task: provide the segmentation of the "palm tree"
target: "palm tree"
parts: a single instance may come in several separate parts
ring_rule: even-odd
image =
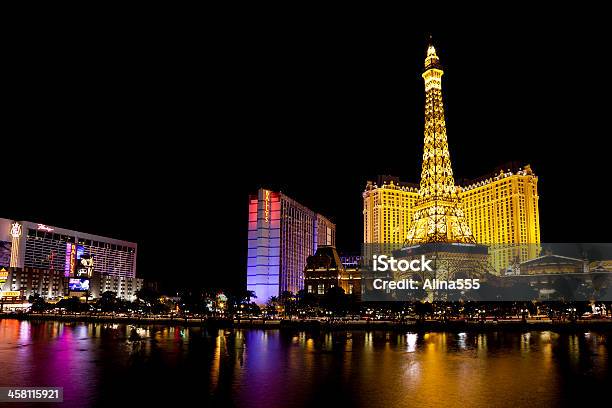
[[[277,312],[277,308],[279,304],[279,302],[278,297],[274,296],[270,297],[266,304],[266,310],[271,314],[275,315]]]

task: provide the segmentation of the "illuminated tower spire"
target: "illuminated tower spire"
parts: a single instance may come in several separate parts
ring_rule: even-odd
[[[474,238],[470,229],[466,222],[460,201],[454,181],[448,146],[442,96],[441,78],[443,73],[435,48],[430,40],[425,60],[423,76],[425,84],[426,103],[425,110],[424,149],[419,194],[413,220],[406,237],[406,244],[414,244],[436,242],[453,242],[474,243]]]

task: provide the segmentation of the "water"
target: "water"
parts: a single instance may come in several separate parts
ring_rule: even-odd
[[[0,319],[0,386],[64,386],[65,407],[144,405],[157,406],[162,404],[204,406],[276,407],[329,406],[379,407],[438,406],[484,407],[499,406],[566,406],[584,404],[599,397],[605,402],[612,378],[609,356],[611,334],[593,332],[570,334],[550,332],[430,333],[344,331],[329,333],[316,333],[269,330],[208,330],[200,328],[162,327],[145,327],[139,332],[147,339],[134,343],[129,342],[130,328],[124,325],[19,321]]]

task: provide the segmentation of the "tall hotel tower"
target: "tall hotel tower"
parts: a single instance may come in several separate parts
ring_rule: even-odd
[[[426,241],[441,241],[474,242],[491,246],[492,265],[499,271],[514,261],[523,261],[537,256],[540,242],[537,178],[529,165],[522,167],[514,165],[499,169],[491,174],[472,181],[465,181],[456,186],[450,164],[443,107],[441,78],[443,73],[435,48],[429,44],[425,61],[424,77],[426,96],[423,163],[420,186],[402,182],[398,178],[390,176],[380,176],[377,182],[368,181],[363,196],[364,243],[386,244],[420,243]]]
[[[304,272],[307,258],[315,253],[319,245],[335,245],[336,225],[323,216],[316,213],[280,192],[260,189],[257,194],[249,196],[248,243],[247,276],[247,290],[254,291],[257,297],[255,301],[260,304],[265,304],[268,299],[287,291],[295,293],[304,288]]]

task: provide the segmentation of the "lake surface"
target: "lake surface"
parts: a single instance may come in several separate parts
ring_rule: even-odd
[[[609,355],[611,334],[591,332],[571,334],[548,332],[434,333],[343,331],[328,333],[269,330],[210,330],[194,328],[143,326],[139,333],[146,339],[138,342],[128,342],[131,328],[125,325],[20,321],[3,318],[0,322],[0,386],[64,386],[64,404],[47,404],[51,406],[85,407],[171,404],[176,407],[189,402],[190,406],[289,407],[313,406],[396,407],[420,406],[475,407],[507,406],[511,407],[570,406],[601,398],[599,405],[604,406],[612,383]],[[26,404],[9,404],[18,408]]]

